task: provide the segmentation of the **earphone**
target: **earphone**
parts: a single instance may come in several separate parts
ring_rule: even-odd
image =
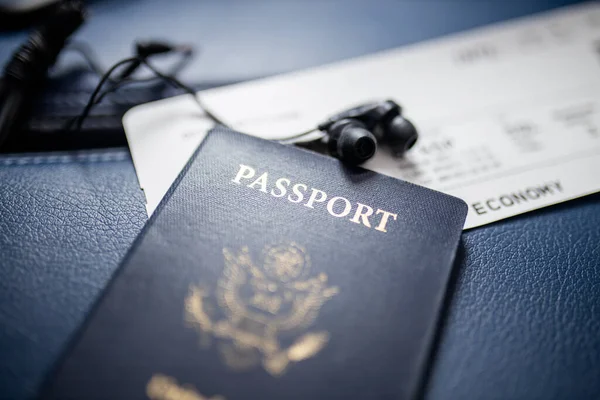
[[[356,165],[361,164],[373,157],[379,144],[386,144],[395,156],[401,157],[414,145],[418,137],[418,132],[412,123],[403,116],[401,107],[391,99],[358,106],[334,115],[314,129],[276,140],[286,143],[305,141],[306,137],[318,131],[323,131],[324,135],[315,140],[326,140],[329,154],[348,164]],[[234,129],[216,116],[200,100],[194,90],[187,86],[171,75],[160,72],[149,63],[148,59],[154,55],[178,52],[189,56],[193,50],[188,46],[178,46],[162,42],[151,41],[136,43],[135,56],[118,62],[105,72],[99,72],[100,68],[89,52],[79,49],[92,67],[102,77],[82,113],[65,126],[65,130],[69,130],[74,126],[76,130],[80,130],[91,109],[107,95],[125,84],[140,82],[130,77],[143,64],[162,80],[189,93],[208,117],[218,124]],[[38,32],[34,32],[29,43],[16,53],[6,69],[6,75],[22,77],[20,81],[33,83],[31,76],[33,71],[38,77],[45,77],[48,67],[53,64],[68,38],[83,22],[86,14],[81,0],[71,0],[64,2],[46,25]],[[0,130],[0,146],[2,141],[14,127],[20,118],[12,118],[14,113],[10,113],[7,123],[0,125],[6,127]],[[123,69],[114,81],[111,76],[119,68]],[[102,92],[103,85],[110,83],[111,87]],[[36,52],[30,51],[30,48],[45,50]],[[7,113],[0,109],[0,117]],[[50,44],[43,47],[37,43]],[[53,51],[46,51],[47,47]]]
[[[418,132],[412,123],[402,115],[402,108],[392,100],[387,100],[382,102],[365,104],[345,111],[333,116],[318,126],[319,130],[326,132],[328,139],[328,148],[331,155],[349,164],[360,164],[372,158],[376,151],[378,142],[386,143],[390,148],[393,154],[398,157],[403,156],[416,142],[418,138]]]
[[[354,165],[362,164],[374,156],[379,142],[388,145],[394,155],[401,158],[418,140],[418,132],[414,125],[402,115],[402,108],[392,100],[387,100],[358,106],[334,115],[317,127],[301,133],[273,140],[289,144],[293,144],[318,131],[322,131],[325,135],[314,140],[327,140],[329,154],[347,164]],[[104,83],[109,80],[112,73],[119,67],[135,65],[137,67],[144,65],[158,77],[174,86],[184,90],[192,97],[208,118],[217,124],[234,130],[236,129],[218,117],[202,102],[193,89],[179,81],[175,77],[163,74],[149,63],[147,58],[135,57],[121,61],[113,66],[102,78],[83,112],[75,121],[76,129],[81,129],[83,122],[92,108],[103,96],[101,89]]]

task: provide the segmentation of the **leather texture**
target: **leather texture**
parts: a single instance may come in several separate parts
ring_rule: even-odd
[[[600,397],[600,337],[597,333],[600,323],[598,286],[600,282],[600,194],[534,212],[463,233],[444,317],[425,394],[426,399],[594,399]],[[81,156],[66,164],[36,165],[11,157],[11,166],[2,165],[1,261],[18,252],[25,255],[20,262],[0,262],[3,277],[0,281],[0,399],[30,399],[40,382],[83,320],[93,300],[108,280],[136,233],[132,226],[141,227],[145,220],[143,203],[132,166],[127,161],[91,162]],[[80,241],[71,245],[67,242],[50,248],[44,244],[56,234]],[[81,204],[89,204],[90,214],[77,211]],[[44,291],[35,297],[30,288],[35,284]],[[110,239],[121,231],[123,243]],[[20,206],[30,198],[27,209]],[[73,229],[83,233],[71,236]],[[59,226],[49,232],[48,225]],[[113,244],[102,250],[103,243]],[[111,222],[93,224],[95,220]],[[12,244],[6,245],[12,234]],[[5,188],[12,188],[11,196]]]
[[[37,387],[65,346],[93,301],[106,282],[144,223],[145,215],[142,193],[135,188],[136,180],[128,153],[124,150],[84,153],[62,153],[47,155],[0,156],[0,399],[7,400],[29,398],[35,394]]]
[[[150,219],[41,398],[48,399],[144,399],[155,376],[165,375],[208,396],[221,395],[228,399],[321,399],[375,398],[412,399],[418,391],[468,207],[458,198],[359,168],[346,168],[337,159],[219,128],[210,132]],[[313,353],[307,338],[326,336]],[[371,208],[372,217],[359,218],[365,204]],[[392,213],[386,223],[383,214],[377,209]],[[213,345],[200,347],[201,338]],[[248,361],[241,372],[240,360]]]
[[[600,244],[600,194],[591,196],[469,231],[463,234],[463,250],[458,259],[455,282],[449,294],[449,304],[426,398],[431,399],[600,399]]]

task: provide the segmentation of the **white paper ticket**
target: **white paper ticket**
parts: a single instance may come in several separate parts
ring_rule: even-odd
[[[393,50],[308,70],[201,92],[200,96],[213,111],[237,130],[265,138],[280,137],[309,129],[333,114],[355,105],[378,99],[393,99],[402,105],[406,116],[414,122],[421,134],[417,144],[403,159],[391,158],[383,145],[364,167],[460,197],[468,203],[470,211],[464,228],[471,228],[595,192],[600,191],[600,59],[600,3],[587,3],[447,37],[415,46]],[[212,124],[189,97],[181,96],[136,107],[125,116],[124,123],[138,177],[146,195],[148,212],[152,212]]]

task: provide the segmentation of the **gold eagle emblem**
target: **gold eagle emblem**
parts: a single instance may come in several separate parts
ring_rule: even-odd
[[[284,244],[264,247],[262,267],[254,264],[248,246],[236,252],[227,249],[223,250],[225,267],[214,294],[218,308],[211,304],[209,291],[197,285],[191,285],[185,301],[185,312],[188,323],[199,331],[203,343],[207,344],[211,337],[219,339],[219,349],[224,362],[231,368],[242,369],[261,364],[273,377],[283,374],[290,364],[315,356],[329,341],[329,333],[322,331],[299,334],[313,323],[324,303],[339,292],[337,287],[328,286],[326,273],[311,274],[310,258],[302,247],[294,243]]]

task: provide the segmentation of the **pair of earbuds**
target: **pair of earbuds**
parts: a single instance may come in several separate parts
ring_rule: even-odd
[[[388,100],[381,102],[371,103],[355,107],[335,115],[316,128],[326,133],[328,150],[331,155],[348,164],[355,165],[362,164],[373,157],[377,149],[378,143],[385,143],[390,149],[394,156],[400,157],[413,147],[418,138],[418,133],[414,125],[402,115],[402,108],[392,100]]]

